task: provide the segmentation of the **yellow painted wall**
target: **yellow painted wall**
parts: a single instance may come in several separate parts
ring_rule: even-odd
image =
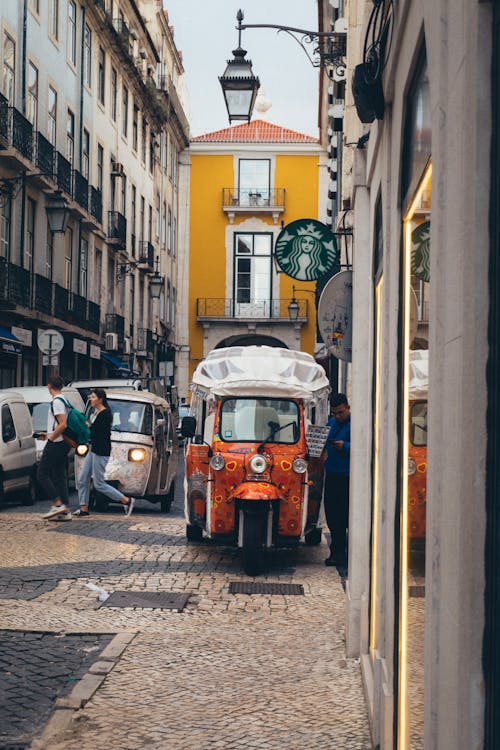
[[[234,155],[206,155],[191,153],[190,194],[189,316],[190,364],[190,378],[196,366],[203,357],[203,326],[196,321],[196,310],[197,298],[226,298],[226,258],[225,237],[229,219],[222,209],[222,189],[235,187]],[[287,155],[276,155],[274,181],[274,187],[286,189],[285,212],[279,218],[286,224],[301,218],[317,218],[318,194],[318,154],[303,156]],[[314,294],[297,292],[297,297],[308,301],[308,323],[301,328],[301,349],[310,353],[314,351],[316,324]],[[315,282],[300,282],[280,273],[280,298],[292,299],[292,286],[314,290]],[[236,232],[239,223],[249,218],[249,214],[236,214],[233,226]],[[276,227],[271,215],[259,214],[259,218],[271,227]],[[258,158],[267,158],[275,153],[259,152]],[[279,338],[279,328],[276,333]]]

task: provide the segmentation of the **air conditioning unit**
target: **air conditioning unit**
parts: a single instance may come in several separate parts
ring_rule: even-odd
[[[118,348],[118,333],[105,333],[105,349],[108,351],[116,351]]]
[[[120,163],[112,160],[111,165],[111,174],[114,175],[123,175],[124,170],[123,168],[123,164]]]
[[[124,339],[123,350],[123,354],[127,354],[126,355],[130,354],[131,350],[131,341],[129,337],[125,337]]]

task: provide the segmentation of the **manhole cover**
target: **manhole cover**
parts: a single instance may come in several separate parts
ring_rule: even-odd
[[[118,591],[114,591],[102,605],[103,606],[125,608],[125,607],[144,608],[154,608],[169,609],[178,611],[182,611],[189,599],[189,594],[182,593],[162,592],[152,592]]]
[[[304,590],[302,584],[269,583],[256,582],[230,582],[229,587],[229,593],[236,594],[259,594],[282,595],[304,595]]]
[[[425,597],[425,585],[410,585],[409,588],[409,596],[412,597],[418,598],[419,597]]]

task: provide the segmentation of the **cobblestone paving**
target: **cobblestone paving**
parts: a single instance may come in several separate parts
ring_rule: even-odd
[[[269,558],[269,569],[259,580],[303,584],[305,596],[228,594],[230,581],[246,580],[234,549],[207,543],[186,543],[178,497],[171,514],[164,515],[142,503],[130,519],[113,512],[61,524],[39,520],[40,504],[30,511],[14,507],[0,516],[0,578],[4,592],[0,615],[1,629],[97,634],[131,630],[138,633],[90,701],[76,713],[71,729],[46,750],[124,750],[131,748],[162,750],[196,750],[250,748],[261,750],[368,750],[371,746],[358,662],[346,658],[344,644],[345,597],[338,572],[322,563],[328,552],[326,546],[274,551]],[[160,610],[101,607],[95,593],[84,587],[87,582],[112,590],[185,591],[191,595],[183,613]]]
[[[112,636],[88,635],[57,635],[42,633],[0,631],[0,748],[8,746],[28,746],[33,738],[45,723],[53,708],[56,698],[64,695],[72,689],[76,680],[82,677]]]

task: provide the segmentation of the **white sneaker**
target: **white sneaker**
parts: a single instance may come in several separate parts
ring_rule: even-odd
[[[134,508],[135,504],[135,498],[131,497],[130,496],[128,504],[124,504],[124,511],[126,516],[130,516]]]
[[[42,518],[46,519],[50,519],[56,517],[60,515],[70,513],[66,505],[63,504],[58,506],[52,505],[49,511],[42,515]]]
[[[51,518],[49,520],[57,522],[64,521],[68,521],[72,520],[72,514],[69,510],[67,513],[64,513]]]

